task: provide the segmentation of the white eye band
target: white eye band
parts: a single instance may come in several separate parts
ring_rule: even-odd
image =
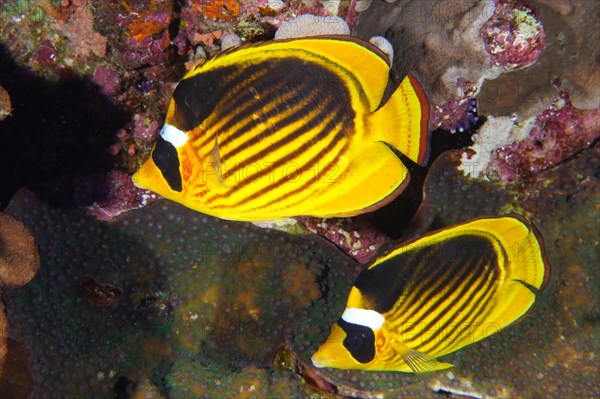
[[[184,131],[180,130],[173,126],[165,123],[161,130],[160,135],[164,140],[170,143],[177,148],[183,146],[187,142],[188,138],[188,134]]]
[[[385,320],[384,316],[377,312],[373,310],[362,309],[356,308],[346,308],[341,317],[346,322],[367,327],[371,328],[374,331],[380,329],[383,324]]]

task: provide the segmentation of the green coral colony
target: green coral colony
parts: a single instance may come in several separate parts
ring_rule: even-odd
[[[403,153],[406,162],[425,164],[429,146],[428,131],[429,105],[420,84],[409,74],[385,104],[380,104],[388,78],[389,60],[377,47],[357,39],[321,36],[246,46],[227,51],[190,71],[176,87],[166,121],[150,157],[134,177],[134,183],[203,213],[234,220],[265,220],[291,216],[352,216],[382,207],[401,193],[410,179],[406,166],[391,148]],[[548,281],[549,269],[539,231],[522,218],[515,216],[482,219],[450,227],[395,248],[380,256],[358,275],[348,298],[346,309],[331,330],[330,337],[311,358],[315,367],[395,371],[429,372],[453,366],[434,359],[492,335],[525,316]],[[339,172],[329,184],[324,185],[317,173],[309,174],[320,166]],[[269,165],[272,169],[244,175],[244,168],[254,165]],[[297,168],[294,180],[281,171],[292,163]]]

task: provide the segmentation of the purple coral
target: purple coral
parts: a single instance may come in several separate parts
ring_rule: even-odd
[[[37,52],[37,56],[35,58],[36,62],[41,66],[45,68],[51,67],[55,65],[58,61],[58,54],[51,41],[47,39],[40,44]]]
[[[481,26],[480,33],[484,41],[485,49],[491,56],[491,63],[503,67],[522,68],[533,64],[539,57],[545,46],[545,32],[536,9],[526,4],[522,1],[506,0],[496,0],[496,5],[494,13],[490,19]]]
[[[168,29],[172,10],[172,2],[160,0],[121,2],[119,7],[109,2],[98,2],[96,14],[114,26],[108,37],[112,48],[118,60],[127,68],[136,68],[143,65],[157,65],[167,62],[169,55],[170,37]]]
[[[440,128],[453,133],[467,131],[476,126],[479,121],[477,110],[477,103],[475,98],[466,98],[458,100],[451,100],[440,106],[435,106],[432,118],[432,128]]]
[[[336,245],[347,254],[362,263],[367,262],[388,239],[386,235],[364,220],[360,218],[336,218],[326,219],[310,217],[297,217],[310,231],[324,237]]]
[[[95,69],[92,79],[101,89],[102,93],[108,96],[115,94],[120,88],[121,80],[119,74],[112,68],[104,66],[100,66]]]
[[[167,62],[168,56],[168,48],[170,44],[168,31],[164,31],[162,35],[156,39],[151,36],[145,36],[139,41],[133,37],[128,37],[121,41],[113,43],[115,49],[121,61],[127,66],[133,68],[145,65],[155,65]]]
[[[140,189],[134,186],[130,176],[124,172],[115,170],[103,175],[98,175],[82,178],[76,183],[75,202],[82,206],[89,206],[90,213],[101,220],[108,221],[113,220],[121,214],[132,209],[138,208],[159,197],[154,194]]]
[[[140,114],[136,114],[134,117],[134,128],[133,135],[134,139],[138,140],[144,143],[151,143],[156,137],[156,133],[160,126],[156,119],[150,116],[144,116]]]
[[[573,107],[567,95],[563,92],[554,102],[550,108],[544,111],[536,117],[535,124],[525,140],[502,147],[495,151],[495,158],[489,167],[497,172],[505,181],[527,180],[551,167],[572,158],[578,153],[587,148],[600,138],[600,109],[582,110]]]

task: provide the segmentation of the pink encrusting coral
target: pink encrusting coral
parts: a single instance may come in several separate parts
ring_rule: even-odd
[[[92,76],[92,80],[101,88],[102,93],[108,96],[114,95],[119,91],[121,84],[121,79],[119,73],[115,69],[108,66],[98,66],[94,71]]]
[[[123,213],[127,211],[141,207],[158,198],[155,194],[135,187],[129,175],[121,171],[115,170],[105,174],[101,174],[82,178],[76,183],[75,196],[75,202],[79,205],[84,206],[88,206],[90,213],[100,220],[107,221],[113,220]]]
[[[35,60],[41,67],[48,68],[53,67],[58,61],[58,54],[54,46],[50,40],[46,39],[39,46],[36,53]]]
[[[573,107],[567,95],[563,93],[554,102],[550,108],[544,111],[536,117],[534,125],[527,138],[522,141],[504,146],[495,150],[488,168],[494,171],[505,181],[528,180],[535,176],[539,173],[574,157],[576,154],[589,147],[600,139],[600,109],[583,110]]]
[[[476,99],[472,98],[462,98],[464,99],[451,100],[439,106],[434,106],[430,126],[431,129],[439,128],[454,133],[458,132],[461,133],[470,129],[476,125],[479,119],[477,115]]]
[[[545,32],[542,24],[534,7],[527,5],[524,1],[506,0],[496,0],[496,5],[494,13],[489,20],[482,25],[480,32],[485,44],[485,49],[491,56],[490,63],[503,67],[522,68],[532,64],[538,59],[545,46]]]
[[[133,119],[134,123],[133,137],[135,140],[145,144],[152,143],[156,137],[156,135],[160,126],[157,120],[150,116],[145,116],[142,114],[135,114]]]
[[[155,65],[168,62],[170,39],[168,28],[171,21],[172,2],[160,0],[143,1],[101,2],[96,2],[95,17],[103,20],[111,51],[122,66],[129,69],[147,65]]]
[[[86,57],[92,54],[102,58],[106,55],[107,47],[107,38],[96,31],[93,24],[94,18],[91,9],[91,1],[84,1],[74,8],[73,12],[66,21],[57,21],[53,27],[60,32],[69,40],[71,45],[68,47],[74,51],[75,56],[80,57]]]
[[[387,236],[363,219],[357,218],[336,218],[326,219],[310,217],[297,217],[297,219],[306,226],[308,230],[325,238],[340,248],[348,255],[360,262],[365,263],[373,257],[381,246],[390,239]]]
[[[477,103],[474,96],[478,89],[477,82],[472,82],[461,79],[456,80],[456,90],[458,94],[458,98],[450,99],[440,105],[433,105],[433,111],[431,115],[430,125],[430,129],[434,129],[439,128],[444,130],[453,132],[461,127],[466,130],[473,126],[477,121]]]

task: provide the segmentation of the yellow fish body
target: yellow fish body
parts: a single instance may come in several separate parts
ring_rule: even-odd
[[[452,367],[452,364],[439,362],[436,358],[488,337],[524,317],[533,305],[537,292],[546,286],[550,275],[541,237],[535,228],[518,217],[498,217],[481,219],[441,230],[394,249],[376,260],[359,274],[350,292],[346,307],[340,319],[333,326],[329,337],[311,358],[315,367],[413,372],[427,372]]]
[[[321,36],[317,37],[267,42],[224,52],[190,71],[177,86],[167,112],[166,120],[150,157],[133,177],[135,184],[198,211],[226,219],[253,221],[304,215],[327,217],[356,215],[382,206],[396,197],[409,182],[408,170],[391,148],[400,152],[413,162],[424,164],[427,158],[429,106],[424,91],[412,74],[406,77],[388,100],[381,103],[388,82],[390,65],[386,55],[369,43],[349,37]]]

